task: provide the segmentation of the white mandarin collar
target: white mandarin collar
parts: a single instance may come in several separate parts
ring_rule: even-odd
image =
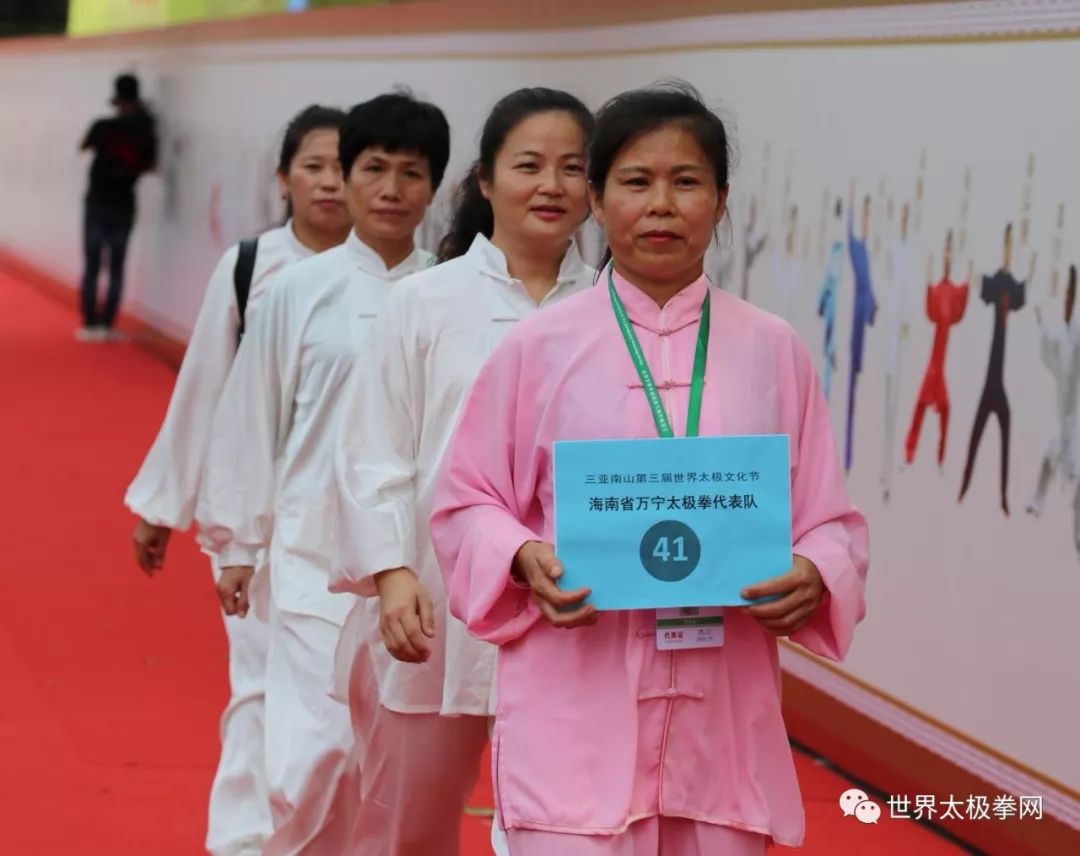
[[[523,283],[510,275],[505,255],[482,234],[477,234],[465,256],[478,272],[505,287],[504,297],[508,299],[512,310],[511,315],[507,317],[507,307],[492,307],[493,320],[501,320],[505,317],[519,318],[521,307],[513,308],[524,300],[530,309],[536,306],[526,291]],[[575,241],[571,240],[561,263],[555,285],[541,301],[540,307],[555,299],[567,289],[579,283],[588,273]]]
[[[296,235],[293,219],[289,218],[281,229],[286,243],[290,250],[299,258],[305,258],[314,255],[314,251],[303,244]]]
[[[477,234],[466,255],[474,264],[480,272],[506,283],[521,282],[510,275],[505,255],[482,234]],[[556,280],[556,285],[566,282],[579,280],[585,272],[585,266],[575,241],[571,240],[562,261]]]
[[[360,239],[353,229],[345,242],[348,258],[358,269],[384,280],[394,281],[428,267],[431,260],[431,255],[416,247],[401,263],[389,269],[380,255]]]

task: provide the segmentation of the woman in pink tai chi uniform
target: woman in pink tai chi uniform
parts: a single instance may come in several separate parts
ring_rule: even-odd
[[[868,556],[868,526],[847,495],[826,405],[809,352],[788,323],[724,291],[709,289],[702,263],[728,197],[728,139],[723,122],[683,85],[626,92],[601,109],[589,153],[588,175],[594,215],[606,232],[612,260],[602,267],[598,285],[520,322],[495,349],[470,392],[436,487],[430,531],[444,577],[451,611],[475,636],[499,646],[493,764],[497,809],[513,856],[762,855],[769,841],[794,846],[803,842],[805,817],[781,709],[777,637],[786,637],[815,653],[839,661],[862,617]],[[589,591],[560,589],[562,569],[554,551],[552,449],[554,441],[656,437],[662,417],[651,408],[616,313],[626,313],[676,437],[686,433],[691,376],[702,315],[711,302],[705,379],[700,399],[700,435],[785,434],[790,437],[793,568],[742,592],[751,605],[726,609],[722,647],[658,651],[654,610],[598,613],[585,599]]]

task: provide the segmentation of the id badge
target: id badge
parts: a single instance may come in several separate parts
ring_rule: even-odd
[[[722,647],[724,638],[724,607],[684,607],[671,609],[656,609],[656,640],[658,650],[673,650]]]

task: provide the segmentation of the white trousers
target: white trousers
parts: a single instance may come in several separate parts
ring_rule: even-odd
[[[270,638],[266,679],[266,765],[273,833],[263,852],[264,856],[340,856],[349,852],[344,843],[356,811],[355,757],[348,710],[330,695],[335,650],[341,629],[337,623],[316,617],[282,611],[270,606]]]
[[[267,787],[264,752],[265,741],[264,724],[265,679],[269,634],[267,623],[257,618],[253,610],[244,618],[223,615],[228,643],[230,698],[220,722],[221,755],[210,793],[206,847],[211,856],[259,856],[272,830]],[[212,562],[215,580],[219,573],[216,562]]]

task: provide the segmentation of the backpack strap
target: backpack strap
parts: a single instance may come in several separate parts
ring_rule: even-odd
[[[238,310],[239,324],[237,338],[238,345],[244,334],[245,328],[245,313],[251,286],[258,245],[258,237],[251,239],[245,240],[240,243],[236,264],[234,270],[234,288]]]

